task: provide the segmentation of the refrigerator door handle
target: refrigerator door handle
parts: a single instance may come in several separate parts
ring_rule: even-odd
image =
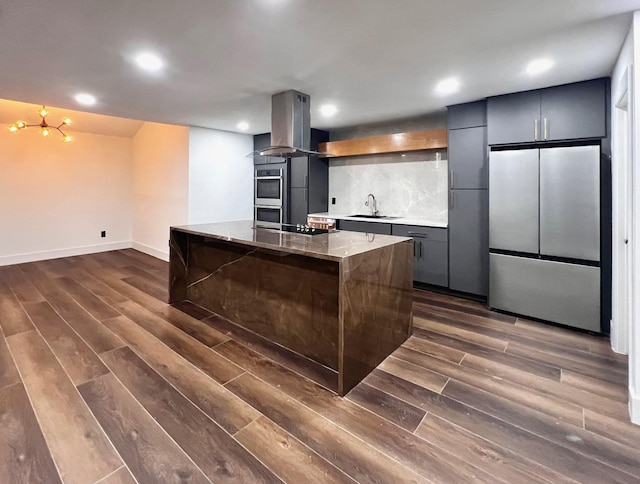
[[[454,189],[454,174],[453,170],[451,170],[449,171],[450,177],[450,188]]]
[[[453,209],[454,207],[454,203],[455,197],[454,192],[455,191],[451,190],[449,192],[449,209]]]

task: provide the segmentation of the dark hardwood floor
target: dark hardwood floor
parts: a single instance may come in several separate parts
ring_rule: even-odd
[[[168,264],[133,250],[112,252],[0,267],[0,483],[50,483],[289,482],[294,483],[523,482],[640,482],[640,427],[630,425],[627,414],[627,359],[610,351],[609,340],[495,313],[478,303],[424,291],[414,291],[414,335],[343,399],[324,389],[327,373],[304,359],[191,304],[167,306]]]

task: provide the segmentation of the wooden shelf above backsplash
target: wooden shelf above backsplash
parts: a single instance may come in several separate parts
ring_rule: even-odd
[[[331,153],[331,157],[336,157],[368,155],[437,149],[447,148],[447,128],[418,131],[366,137],[324,143],[320,143],[318,147],[318,151]]]

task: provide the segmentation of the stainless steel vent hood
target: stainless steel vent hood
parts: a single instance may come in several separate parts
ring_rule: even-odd
[[[289,90],[272,96],[271,129],[271,146],[260,150],[254,154],[265,156],[291,157],[326,154],[310,150],[311,131],[310,126],[310,96],[294,90]]]

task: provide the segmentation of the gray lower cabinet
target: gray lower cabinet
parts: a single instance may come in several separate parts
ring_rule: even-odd
[[[453,290],[483,296],[488,296],[489,261],[488,190],[450,190],[449,227],[449,288]]]
[[[448,240],[447,229],[420,226],[404,225],[398,225],[394,224],[392,227],[392,235],[412,237],[414,242],[414,281],[433,285],[448,286]]]
[[[378,234],[391,235],[391,224],[374,222],[345,220],[337,220],[338,229],[347,231],[362,232],[374,234]]]

